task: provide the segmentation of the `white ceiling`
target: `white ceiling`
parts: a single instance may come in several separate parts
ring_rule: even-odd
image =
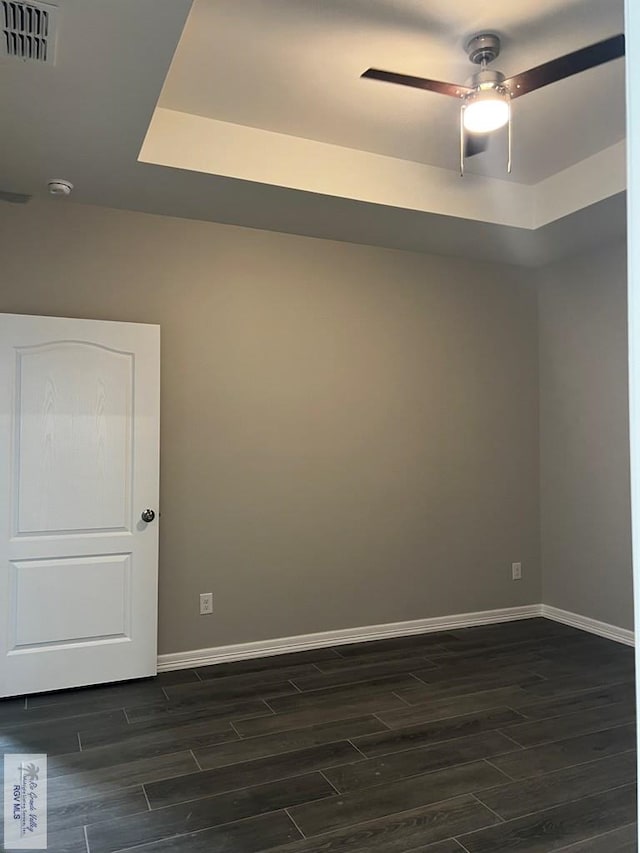
[[[464,84],[475,69],[462,49],[468,36],[485,30],[500,34],[504,48],[494,66],[509,76],[623,30],[623,0],[356,0],[195,0],[159,102],[165,108],[453,170],[458,169],[458,102],[440,95],[359,78],[369,66]],[[539,90],[514,102],[514,182],[533,184],[621,140],[624,136],[624,61],[618,60]],[[504,176],[504,132],[492,152],[469,161],[468,170],[498,177]]]
[[[615,186],[581,162],[574,174],[593,175],[570,217],[561,206],[540,221],[557,220],[544,228],[514,227],[507,216],[493,220],[508,225],[490,225],[468,209],[462,214],[402,203],[407,191],[400,174],[426,176],[413,192],[430,199],[429,166],[397,159],[401,146],[420,143],[420,132],[429,138],[429,163],[446,164],[444,191],[463,210],[474,194],[482,201],[483,178],[460,181],[448,160],[455,145],[446,140],[449,127],[429,119],[427,104],[436,112],[448,109],[447,99],[357,79],[342,83],[350,73],[374,64],[457,80],[467,67],[460,46],[463,36],[489,22],[506,37],[501,67],[507,74],[620,30],[620,0],[541,0],[537,2],[404,0],[198,0],[181,41],[192,0],[57,0],[60,9],[57,57],[55,68],[0,58],[0,189],[46,197],[46,180],[65,177],[74,183],[73,201],[421,251],[451,253],[534,265],[624,233],[624,203],[619,166]],[[374,168],[359,177],[372,189],[368,196],[339,189],[345,178],[309,158],[297,166],[320,175],[328,186],[316,190],[291,181],[252,178],[239,150],[236,171],[139,161],[139,153],[158,103],[175,106],[184,68],[197,57],[184,55],[197,15],[217,13],[212,23],[195,34],[201,45],[201,72],[182,93],[216,116],[210,128],[249,129],[271,121],[283,140],[303,144],[305,139],[290,135],[317,124],[338,151],[353,154],[355,174],[365,156],[382,159],[370,161],[403,168],[389,171],[381,194]],[[619,63],[581,75],[581,132],[567,131],[562,100],[545,105],[547,135],[528,168],[543,175],[622,138],[621,69]],[[585,126],[588,77],[614,76],[597,108],[598,121]],[[386,156],[335,146],[336,134],[345,133],[340,145],[355,144],[370,126]],[[491,183],[500,204],[518,205],[519,195],[505,200],[500,195],[524,180],[524,172]],[[333,89],[317,70],[318,63],[340,78]],[[204,143],[194,136],[185,147],[191,155]],[[255,159],[269,159],[258,144],[249,154]],[[540,100],[552,87],[515,103]],[[371,91],[364,101],[352,93],[361,88]],[[314,69],[296,81],[295,69]],[[524,171],[525,148],[516,151]],[[481,20],[485,9],[491,9],[492,21]],[[565,187],[575,172],[562,172]],[[524,129],[517,125],[516,145]]]

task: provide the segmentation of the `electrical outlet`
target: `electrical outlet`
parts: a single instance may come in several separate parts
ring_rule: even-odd
[[[212,614],[213,610],[213,593],[201,593],[200,596],[200,615],[205,615]]]
[[[522,564],[519,562],[513,562],[512,565],[512,580],[518,580],[522,578]]]

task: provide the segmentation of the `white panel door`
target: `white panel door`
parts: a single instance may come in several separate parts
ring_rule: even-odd
[[[159,449],[159,327],[139,324],[0,314],[0,696],[10,696],[152,675],[156,673]]]

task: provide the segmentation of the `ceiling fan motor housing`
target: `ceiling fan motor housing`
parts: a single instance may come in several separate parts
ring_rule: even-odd
[[[489,63],[495,60],[500,53],[500,39],[497,35],[489,33],[483,33],[473,37],[466,43],[466,51],[471,62],[478,64]]]
[[[492,88],[499,89],[504,87],[505,76],[500,72],[483,68],[483,69],[475,73],[471,79],[471,86],[475,88],[480,88],[485,89]]]

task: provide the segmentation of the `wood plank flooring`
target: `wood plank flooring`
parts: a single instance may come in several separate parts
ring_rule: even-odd
[[[157,851],[235,853],[532,853],[630,853],[636,849],[634,650],[543,619],[530,620],[345,646],[160,674],[157,678],[0,701],[0,741],[4,752],[46,752],[49,757],[49,851],[56,853],[153,853]]]

